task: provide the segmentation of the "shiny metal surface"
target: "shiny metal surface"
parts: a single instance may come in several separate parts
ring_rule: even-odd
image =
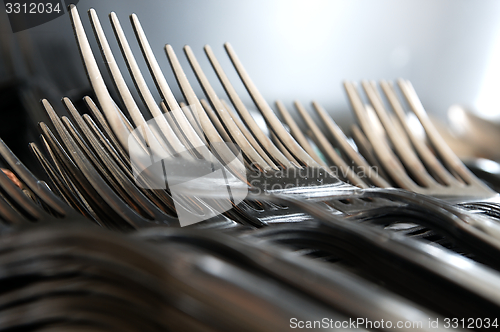
[[[178,6],[171,22],[154,0],[130,16],[131,25],[119,23],[127,1],[101,25],[98,14],[111,3],[95,3],[102,8],[89,10],[89,21],[81,19],[75,5],[69,6],[69,17],[83,62],[81,69],[65,70],[45,86],[38,81],[29,100],[32,111],[37,108],[32,101],[43,92],[44,121],[39,123],[40,141],[30,145],[51,184],[38,180],[0,140],[0,156],[5,160],[0,177],[0,273],[0,329],[60,331],[81,329],[135,331],[287,331],[293,318],[316,322],[326,317],[336,322],[362,317],[372,320],[425,322],[416,329],[398,327],[393,330],[444,330],[445,317],[497,317],[500,310],[500,206],[488,200],[464,203],[466,196],[495,198],[499,195],[477,179],[442,140],[427,116],[430,96],[424,88],[422,103],[408,80],[399,80],[401,96],[384,80],[379,90],[374,82],[362,81],[366,99],[349,80],[344,84],[358,121],[349,138],[340,127],[346,108],[331,116],[339,97],[330,88],[332,61],[327,52],[314,53],[344,37],[350,46],[340,51],[357,60],[350,52],[369,48],[370,59],[379,63],[374,72],[347,64],[339,72],[349,79],[360,68],[370,75],[398,73],[418,83],[424,69],[415,74],[418,41],[402,37],[414,34],[403,26],[428,27],[445,14],[452,23],[454,14],[470,9],[467,2],[416,5],[410,1],[381,1],[368,17],[383,18],[387,7],[400,11],[371,30],[356,20],[375,7],[372,3],[311,1],[246,4],[210,3],[211,11],[201,11],[207,4],[192,0],[185,14],[196,22],[185,19]],[[184,169],[198,161],[221,161],[248,195],[239,202],[220,194],[223,183],[220,178],[205,183],[197,179],[178,198],[163,173],[164,188],[150,187],[149,171],[135,172],[145,164],[132,164],[131,145],[144,157],[174,158],[173,167]],[[223,28],[216,37],[239,35],[235,48],[225,42],[227,57],[205,45],[205,57],[197,55],[203,48],[187,38],[183,58],[165,34],[202,36],[210,43],[214,30]],[[87,86],[56,103],[70,85],[57,82],[74,75],[76,83],[85,71],[92,90]],[[328,78],[297,92],[290,77],[298,74],[303,84],[316,68]],[[180,215],[186,211],[206,219],[185,228]],[[479,23],[485,25],[496,6],[486,1],[474,14],[489,8]],[[268,19],[245,26],[245,17],[274,18],[274,29],[267,29]],[[290,113],[291,98],[314,100],[311,113],[298,99]],[[388,45],[393,72],[385,67],[382,53]],[[241,31],[251,31],[263,44],[241,38]],[[441,29],[433,29],[434,34],[419,47],[443,37]],[[33,76],[37,69],[33,57],[25,65]],[[231,163],[240,149],[244,160],[240,166]],[[452,195],[457,206],[433,196]],[[376,39],[373,33],[391,25],[390,31]],[[287,83],[269,87],[275,75]],[[278,46],[290,51],[287,57],[273,51]],[[407,123],[406,105],[414,116],[413,124]],[[476,162],[475,174],[488,172]],[[427,24],[411,20],[425,15]],[[91,1],[83,1],[78,5],[83,11]],[[183,24],[163,31],[163,25]],[[267,98],[279,98],[274,108]],[[381,42],[392,38],[397,47]],[[389,115],[385,106],[391,106],[396,114]],[[444,51],[431,58],[438,63]],[[442,323],[431,327],[430,320],[437,319]],[[436,8],[432,15],[419,10]],[[206,25],[211,20],[220,21],[220,25]],[[373,167],[381,172],[362,173]],[[422,131],[414,135],[415,123]],[[82,93],[96,96],[80,99]],[[362,324],[357,330],[372,329]],[[352,40],[366,43],[352,46]],[[265,73],[265,84],[258,80]]]

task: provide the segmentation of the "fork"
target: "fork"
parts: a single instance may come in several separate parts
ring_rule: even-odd
[[[13,226],[20,228],[29,227],[35,225],[42,226],[59,224],[78,225],[86,226],[100,224],[90,215],[82,215],[62,201],[50,188],[45,182],[37,179],[30,171],[12,152],[4,142],[0,138],[0,155],[17,177],[21,183],[35,195],[38,201],[37,203],[27,195],[13,182],[2,172],[0,172],[0,188],[2,192],[0,199],[0,218],[8,224],[2,226],[2,231],[8,230]]]
[[[499,200],[499,194],[488,187],[471,172],[465,166],[444,141],[429,119],[413,87],[409,81],[400,79],[398,85],[413,113],[418,119],[435,154],[430,149],[424,141],[409,127],[403,105],[399,99],[392,84],[385,81],[379,82],[382,90],[396,116],[396,120],[390,116],[375,83],[371,82],[362,82],[362,86],[372,106],[363,107],[359,94],[352,83],[345,83],[345,87],[361,128],[356,131],[358,137],[365,136],[357,141],[365,146],[363,150],[372,150],[374,156],[396,186],[419,193],[435,196],[467,209],[484,214],[497,219],[500,211]],[[371,118],[380,125],[370,127],[367,122],[369,111],[377,115]],[[373,130],[376,126],[380,130]],[[394,152],[389,144],[393,146]]]
[[[345,82],[345,88],[361,129],[371,146],[376,157],[391,179],[398,187],[416,192],[459,201],[465,201],[469,199],[482,199],[497,196],[497,193],[490,189],[469,171],[443,140],[429,119],[411,83],[405,80],[399,80],[398,84],[411,110],[415,114],[424,130],[428,140],[436,154],[435,156],[422,139],[416,136],[413,130],[409,127],[403,105],[399,99],[392,84],[383,80],[380,84],[383,92],[396,116],[397,120],[393,121],[389,114],[375,83],[371,82],[362,82],[362,86],[381,124],[380,131],[374,130],[374,126],[369,125],[368,114],[353,83]],[[393,152],[388,143],[392,144]]]

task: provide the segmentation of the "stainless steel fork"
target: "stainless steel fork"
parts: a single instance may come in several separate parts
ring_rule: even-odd
[[[409,125],[403,103],[398,97],[392,84],[385,81],[380,82],[380,86],[389,104],[394,112],[395,116],[390,116],[386,106],[374,82],[362,82],[362,86],[372,107],[364,105],[353,83],[345,82],[345,88],[361,129],[365,136],[375,156],[388,175],[391,181],[398,187],[415,192],[430,195],[457,202],[495,198],[498,194],[486,186],[482,181],[472,174],[452,151],[441,137],[428,117],[411,83],[405,80],[399,80],[398,84],[412,112],[416,116],[425,132],[426,139],[424,140],[416,135],[414,130]],[[370,119],[368,113],[372,109],[377,116]],[[373,125],[373,121],[381,121],[379,126]],[[430,144],[431,148],[426,144],[425,140]]]
[[[0,155],[5,162],[15,174],[18,179],[25,187],[31,191],[37,202],[27,195],[12,181],[2,172],[0,172],[0,218],[5,224],[1,227],[2,231],[9,229],[13,226],[20,228],[36,225],[44,226],[47,225],[65,224],[74,225],[95,225],[100,223],[90,215],[82,215],[62,201],[59,196],[55,194],[45,182],[41,181],[34,176],[12,152],[6,144],[0,139]]]

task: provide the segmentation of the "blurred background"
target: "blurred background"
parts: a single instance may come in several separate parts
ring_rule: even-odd
[[[447,110],[453,104],[462,104],[477,114],[495,121],[500,118],[500,100],[497,96],[500,89],[500,2],[495,0],[474,1],[470,0],[276,0],[270,1],[190,0],[182,1],[148,0],[144,1],[120,0],[80,0],[78,7],[102,72],[107,80],[107,73],[85,12],[90,8],[96,9],[120,67],[131,85],[131,81],[108,20],[108,13],[116,11],[142,69],[147,71],[129,21],[129,14],[137,13],[166,77],[177,96],[182,99],[164,52],[164,45],[171,43],[185,68],[189,78],[196,82],[181,49],[186,43],[192,47],[210,79],[217,82],[202,49],[205,44],[210,44],[234,83],[239,83],[222,46],[225,41],[231,43],[257,86],[270,104],[280,98],[290,109],[294,99],[308,105],[313,100],[319,101],[344,129],[354,120],[342,86],[342,80],[407,78],[412,82],[428,112],[445,123],[449,121]],[[45,24],[13,34],[3,9],[0,13],[1,60],[0,75],[2,87],[0,135],[23,158],[29,159],[27,142],[37,137],[36,121],[43,120],[42,108],[36,105],[41,94],[58,106],[60,97],[67,96],[76,101],[91,92],[77,48],[69,18],[67,14]],[[237,88],[250,107],[250,101],[241,84]],[[33,89],[37,91],[32,99],[23,99]],[[220,95],[225,96],[220,85],[214,84]],[[152,79],[147,75],[151,90],[155,90]],[[201,90],[196,83],[195,88],[201,97]],[[65,112],[59,105],[58,112]],[[30,100],[31,108],[25,105]]]

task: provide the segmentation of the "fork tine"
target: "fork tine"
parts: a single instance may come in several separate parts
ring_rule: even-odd
[[[118,141],[117,138],[109,126],[107,122],[102,114],[96,105],[89,96],[84,97],[84,102],[86,103],[87,107],[91,112],[93,116],[99,124],[105,134],[107,138],[118,153],[120,157],[124,162],[126,164],[130,165],[130,159],[128,155],[125,150]]]
[[[348,82],[344,82],[344,86],[351,104],[362,130],[370,143],[374,151],[377,158],[390,175],[392,179],[399,187],[414,191],[418,190],[418,187],[415,183],[406,173],[403,166],[394,154],[386,142],[385,138],[381,137],[379,132],[373,129],[368,119],[367,112],[353,83]]]
[[[41,218],[43,212],[41,208],[31,199],[22,192],[20,188],[11,181],[4,173],[5,172],[0,171],[0,188],[7,194],[9,199],[15,203],[19,210],[23,209],[22,210],[31,217],[29,219],[37,220]]]
[[[84,140],[80,134],[76,129],[71,122],[67,117],[63,116],[60,120],[62,125],[64,125],[66,130],[69,134],[74,142],[78,145],[82,152],[86,157],[93,164],[95,168],[108,183],[117,190],[120,189],[117,184],[113,179],[111,175],[105,171],[104,167],[102,162],[96,158],[95,154],[91,151],[89,145]],[[69,144],[64,142],[68,139],[64,135],[60,133],[61,129],[60,130],[57,125],[56,131],[62,139],[63,145],[66,146],[66,150],[69,150]]]
[[[109,44],[103,30],[95,9],[91,8],[88,12],[90,20],[97,42],[102,54],[104,61],[111,76],[112,81],[117,91],[125,106],[125,108],[129,113],[136,127],[144,127],[146,121],[145,120],[139,110],[137,105],[130,92],[117,65]],[[147,141],[147,136],[143,138]]]
[[[190,112],[185,113],[186,117],[191,124],[199,123],[202,126],[193,126],[199,137],[204,141],[207,134],[206,130],[203,125],[203,120],[206,120],[202,113],[201,105],[184,72],[171,45],[167,44],[164,49],[177,81],[183,95],[190,108]]]
[[[270,131],[270,133],[271,139],[276,146],[281,152],[295,167],[299,168],[301,167],[300,163],[295,160],[295,159],[282,143],[279,139],[274,132]]]
[[[83,118],[87,125],[92,131],[94,135],[98,138],[101,143],[105,148],[107,153],[112,157],[117,164],[121,166],[122,170],[125,172],[130,172],[130,166],[125,163],[119,155],[116,149],[108,139],[98,127],[92,119],[88,114],[83,114]]]
[[[82,214],[86,217],[88,213],[91,217],[89,219],[94,221],[101,226],[106,226],[102,218],[96,214],[95,210],[84,196],[78,186],[80,183],[75,184],[75,183],[64,169],[66,163],[70,165],[73,169],[77,167],[67,156],[63,150],[61,154],[55,151],[61,146],[49,130],[44,131],[44,123],[39,123],[39,127],[42,133],[41,140],[44,145],[47,152],[48,152],[53,164],[55,167],[54,169],[62,180],[63,181],[62,186],[66,186],[75,196],[79,203],[83,206],[83,210]]]
[[[190,47],[186,45],[184,48],[185,53],[192,68],[197,78],[213,108],[213,112],[218,116],[219,120],[223,123],[225,128],[232,139],[240,148],[251,162],[254,165],[266,171],[271,170],[271,167],[253,147],[235,124],[230,114],[225,109],[221,103],[219,98],[210,84]],[[174,55],[171,46],[167,44],[167,53]]]
[[[244,105],[239,96],[226,75],[209,45],[205,45],[204,49],[207,56],[222,85],[242,120],[253,135],[256,140],[261,146],[263,150],[267,152],[268,156],[272,159],[275,164],[285,168],[296,168],[291,161],[286,158],[270,139],[265,134],[253,118],[250,113]]]
[[[276,107],[281,114],[283,119],[290,129],[293,136],[297,141],[311,157],[315,159],[317,163],[324,167],[328,167],[324,161],[320,157],[312,147],[309,143],[304,135],[282,102],[278,100],[276,103]]]
[[[262,114],[273,131],[287,149],[294,157],[295,159],[308,166],[320,167],[320,165],[311,157],[306,153],[287,131],[269,106],[256,87],[243,66],[229,42],[224,45],[228,55],[246,88],[257,107]]]
[[[170,45],[166,45],[165,50],[171,66],[182,92],[192,108],[194,112],[198,114],[204,132],[210,142],[211,143],[217,143],[212,146],[219,157],[221,157],[226,164],[228,164],[230,160],[234,159],[234,155],[227,146],[222,139],[205,112],[193,90],[177,58],[173,49]],[[222,117],[226,129],[236,141],[238,145],[251,164],[254,164],[261,169],[267,168],[264,160],[253,149],[243,136],[244,135],[235,135],[234,127],[229,127],[228,123],[224,122],[224,117]],[[194,61],[194,55],[192,54],[190,61]],[[200,75],[199,70],[196,75]],[[215,111],[218,112],[217,108]]]
[[[91,145],[94,146],[94,150],[102,159],[102,166],[96,158],[83,144],[79,143],[79,140],[71,123],[67,118],[63,118],[63,122],[67,125],[68,130],[79,144],[80,148],[86,152],[81,155],[82,158],[80,163],[85,163],[86,158],[91,160],[101,175],[105,177],[113,189],[119,193],[118,197],[125,201],[128,206],[141,216],[150,219],[154,219],[155,223],[162,223],[169,224],[173,222],[171,212],[164,213],[148,200],[136,186],[131,181],[136,179],[131,176],[130,179],[126,176],[107,154],[102,152],[102,148],[81,118],[69,99],[64,99],[64,103],[68,110],[80,125]],[[78,162],[79,153],[78,148],[68,135],[67,130],[62,129],[59,122],[55,119],[55,125],[61,136],[67,138],[63,141],[69,151],[76,150],[75,161]],[[107,189],[101,184],[101,188],[95,188],[101,193]],[[197,205],[190,204],[191,212]],[[173,205],[170,199],[168,206],[172,207]],[[104,167],[110,168],[108,173]],[[95,187],[94,182],[91,186]],[[139,219],[138,222],[144,222]]]
[[[18,225],[25,224],[27,221],[24,217],[17,212],[11,205],[6,202],[2,196],[1,194],[0,197],[0,218],[11,224]]]
[[[317,102],[313,102],[313,107],[316,111],[325,125],[339,145],[341,149],[347,156],[351,160],[359,167],[366,170],[370,170],[371,168],[366,161],[359,153],[354,150],[352,146],[348,143],[347,138],[343,132],[340,128],[327,113],[321,105]],[[384,179],[378,176],[378,172],[372,173],[370,172],[369,180],[376,186],[384,188],[390,187],[390,184]]]
[[[455,178],[447,171],[422,140],[416,136],[407,123],[405,113],[391,83],[385,81],[381,81],[380,85],[400,123],[416,151],[427,167],[432,173],[432,175],[438,178],[446,185],[450,185],[457,182]]]
[[[194,108],[194,112],[198,115],[200,122],[203,127],[203,132],[210,143],[204,146],[206,152],[205,156],[211,160],[210,156],[215,156],[223,165],[227,166],[231,173],[243,182],[247,183],[246,174],[243,165],[238,162],[232,162],[237,160],[237,154],[234,153],[222,139],[203,109],[192,88],[172,48],[168,45],[165,47],[170,64],[173,70],[178,83],[185,96]],[[213,151],[208,150],[209,146]],[[187,121],[189,126],[191,126],[188,120]]]
[[[221,98],[221,103],[224,108],[230,115],[232,119],[236,125],[253,147],[261,156],[270,167],[277,170],[278,168],[268,155],[259,144],[255,138],[241,121],[231,109],[229,105]]]
[[[131,162],[130,158],[123,148],[120,144],[118,144],[112,131],[104,118],[101,114],[99,110],[90,97],[85,97],[84,99],[87,105],[87,106],[98,120],[102,128],[103,128],[113,144],[116,151],[120,152],[121,159],[115,159],[118,163],[125,166],[121,168],[127,169],[127,172],[130,172],[136,168],[134,167],[140,166]],[[132,136],[136,138],[136,143],[143,148],[143,153],[148,153],[146,148],[135,134],[134,131],[129,132]],[[170,199],[166,198],[161,192],[155,193],[155,197],[156,196],[169,205]],[[140,174],[139,177],[142,179],[146,179]],[[143,183],[148,183],[148,179]],[[141,171],[136,172],[141,174]],[[152,125],[150,122],[148,125]],[[130,131],[132,128],[130,125]]]
[[[149,223],[124,203],[120,197],[107,185],[98,172],[92,165],[78,146],[72,139],[70,135],[58,118],[49,102],[45,98],[42,102],[44,107],[51,118],[63,139],[64,144],[67,145],[69,151],[75,164],[81,172],[82,177],[78,178],[78,182],[84,184],[90,183],[90,186],[86,186],[85,190],[90,194],[88,198],[91,198],[106,211],[106,207],[102,203],[106,204],[111,215],[117,215],[125,222],[134,228],[138,228],[142,226],[152,226]],[[46,125],[42,123],[41,127],[46,137],[50,137],[50,131]],[[70,175],[75,174],[76,170],[71,168]],[[70,157],[66,155],[65,160]],[[70,164],[66,163],[66,166],[71,166]]]
[[[98,218],[94,215],[88,210],[88,205],[84,204],[80,195],[76,196],[75,194],[76,190],[73,185],[70,190],[67,184],[68,179],[63,179],[61,175],[57,173],[57,172],[43,154],[35,143],[30,143],[30,147],[40,163],[50,178],[55,187],[57,188],[61,196],[67,204],[76,210],[89,219],[97,222]],[[45,146],[50,149],[50,148],[43,138]]]
[[[221,122],[210,105],[205,99],[201,99],[200,102],[205,112],[206,112],[215,128],[226,142],[234,142],[234,141],[231,136],[230,136]]]
[[[46,204],[55,211],[63,216],[68,211],[65,205],[54,193],[42,186],[39,186],[39,181],[31,172],[14,154],[4,142],[0,138],[0,154],[7,163],[11,169],[27,186],[32,191]]]
[[[172,92],[162,72],[141,25],[137,15],[132,14],[130,18],[138,42],[156,85],[160,94],[165,101],[165,105],[170,112],[169,113],[179,126],[182,134],[186,136],[189,150],[193,149],[193,152],[197,152],[198,157],[203,157],[206,159],[210,159],[211,154],[203,141],[193,128],[180,108],[175,97]]]
[[[55,151],[52,144],[48,143],[51,141],[51,137],[49,137],[43,133],[42,125],[39,123],[40,130],[42,131],[41,138],[42,144],[43,144],[51,159],[54,166],[53,170],[62,180],[64,185],[71,190],[76,187],[72,182],[72,181],[65,171],[63,169],[64,167],[63,162],[60,157]],[[73,161],[69,159],[65,161],[71,165],[76,168],[76,165],[74,165]],[[43,156],[42,154],[39,155]]]
[[[128,148],[128,131],[119,115],[117,113],[116,107],[109,93],[101,74],[89,43],[76,6],[72,4],[69,7],[69,12],[75,35],[87,74],[94,92],[96,95],[100,105],[111,127],[115,133],[120,143],[125,149]]]
[[[53,185],[52,187],[48,186],[56,195],[60,197],[69,205],[74,208],[78,205],[73,203],[76,201],[76,196],[70,191],[64,181],[40,150],[38,146],[34,142],[30,142],[29,146],[32,152],[35,156],[43,168],[45,172],[48,176]],[[40,140],[44,141],[44,137],[42,135]],[[42,143],[45,144],[45,142]]]
[[[185,150],[193,144],[189,142],[189,139],[182,130],[182,129],[173,113],[170,112],[164,101],[162,101],[159,103],[162,113],[163,111],[162,115],[167,123],[174,133],[184,145]],[[196,160],[202,157],[197,150],[188,149],[188,151]],[[186,114],[189,110],[180,108],[180,112],[182,112],[184,117],[190,126],[194,125],[187,119]]]
[[[295,101],[295,106],[299,113],[306,123],[310,130],[314,136],[318,144],[323,150],[336,167],[340,168],[341,174],[353,184],[362,188],[368,188],[367,184],[360,178],[355,173],[346,163],[342,158],[335,150],[328,140],[323,134],[310,115],[300,102]]]
[[[134,179],[130,166],[123,162],[119,157],[114,147],[107,139],[90,117],[86,114],[84,114],[83,117],[86,122],[88,127],[92,130],[93,133],[105,147],[107,152],[121,168],[130,179]],[[147,196],[149,200],[153,202],[159,209],[168,214],[172,215],[174,213],[175,209],[172,199],[165,191],[155,191],[139,188],[143,194]],[[144,182],[144,179],[141,180]]]
[[[456,173],[468,184],[472,184],[479,185],[485,188],[487,187],[473,175],[464,165],[439,134],[438,132],[428,117],[422,104],[412,85],[409,81],[402,80],[398,80],[399,86],[410,106],[412,110],[418,118],[424,129],[428,138],[435,149],[444,162],[450,169]]]
[[[235,144],[228,145],[229,149],[236,155],[239,151],[236,143],[228,133],[218,117],[213,110],[208,101],[201,99],[200,102],[205,112],[206,112],[216,129],[223,138],[225,142],[231,142]],[[265,167],[260,169],[269,169],[268,165]],[[244,155],[247,160],[248,164],[249,160],[246,155]],[[243,151],[243,149],[240,150]]]
[[[93,150],[98,155],[94,156],[90,151],[86,154],[88,158],[96,163],[101,163],[102,166],[96,168],[108,176],[108,181],[112,186],[120,195],[125,202],[144,217],[154,218],[160,222],[162,212],[159,211],[156,206],[151,203],[143,194],[131,181],[131,180],[113,160],[107,153],[103,151],[103,147],[99,143],[68,98],[64,98],[64,102],[66,107],[76,121],[83,135],[88,141]],[[70,130],[72,125],[70,122],[66,127]],[[99,161],[96,160],[98,156]]]
[[[151,92],[148,87],[136,61],[128,42],[117,16],[114,12],[111,12],[110,19],[116,38],[118,42],[131,76],[144,103],[151,114],[157,123],[167,141],[172,147],[176,154],[187,150],[181,141],[184,136],[178,137],[170,125],[166,120],[163,113],[160,109],[153,97]]]
[[[70,190],[76,194],[80,201],[94,218],[99,225],[109,228],[113,228],[120,229],[120,224],[116,221],[120,219],[117,215],[111,216],[108,214],[109,208],[104,207],[102,200],[94,201],[95,198],[99,196],[95,190],[89,186],[88,182],[83,174],[70,158],[57,139],[45,123],[41,122],[38,124],[42,135],[42,141],[54,164],[60,176]]]
[[[393,114],[389,114],[388,108],[385,108],[393,126],[394,130],[398,136],[399,137],[404,140],[406,145],[411,146],[411,141],[408,135],[403,128],[400,123],[396,116]],[[382,100],[383,100],[382,94],[379,91],[377,83],[373,80],[367,82],[371,85],[372,89],[379,100],[385,105]],[[380,83],[380,87],[382,85],[381,84],[382,80]]]
[[[156,138],[152,139],[151,135],[154,135],[151,130],[155,123],[146,123],[145,127],[144,129],[142,125],[139,129],[141,130],[135,130],[126,117],[116,105],[116,111],[118,115],[122,120],[123,124],[124,124],[129,137],[128,143],[130,143],[130,139],[134,139],[136,144],[140,150],[136,151],[151,156],[150,152],[154,152],[155,156],[159,158],[163,158],[171,156],[171,155],[167,148],[162,147]],[[95,113],[100,113],[93,110],[93,109],[97,107],[90,97],[84,97],[85,101],[88,107],[92,109]],[[129,162],[130,162],[130,159],[125,151],[122,146],[121,149]],[[51,120],[56,122],[57,115]],[[102,121],[107,122],[103,117]],[[106,125],[106,128],[109,128],[109,125]],[[146,141],[150,143],[148,146]],[[163,142],[167,144],[169,142]]]
[[[97,156],[94,156],[85,152],[85,156],[94,161],[97,157],[101,160],[97,161],[102,163],[102,166],[96,168],[107,181],[110,185],[127,204],[140,215],[145,218],[158,221],[161,221],[162,214],[157,207],[144,197],[142,193],[121,170],[113,161],[109,155],[102,151],[102,145],[101,147],[94,136],[83,133],[89,142],[89,146],[93,146],[93,150],[97,152]],[[76,131],[72,124],[67,118],[62,118],[63,121],[71,135],[75,138],[74,132]],[[83,148],[81,143],[79,147]],[[90,131],[88,127],[86,131]]]
[[[161,220],[157,206],[151,203],[147,198],[151,199],[153,197],[147,191],[134,185],[132,182],[134,178],[133,174],[128,170],[116,163],[110,155],[104,151],[102,146],[97,138],[83,120],[81,116],[68,99],[67,104],[68,109],[78,125],[83,134],[87,139],[97,155],[107,169],[109,174],[113,176],[118,184],[122,187],[125,192],[130,194],[137,204],[151,216],[157,218],[156,220]],[[169,199],[168,206],[171,214],[171,210],[174,206],[173,202]]]
[[[95,33],[96,39],[100,47],[106,65],[111,75],[112,80],[124,104],[136,127],[144,140],[155,153],[155,155],[162,156],[164,151],[168,151],[170,155],[176,152],[165,141],[163,137],[158,136],[152,132],[137,105],[125,82],[108,43],[96,12],[94,9],[90,9],[89,12],[90,20]],[[154,143],[149,140],[156,140]]]
[[[201,101],[202,105],[207,113],[213,121],[219,122],[220,128],[227,137],[228,141],[232,141],[231,136],[226,132],[225,128],[220,121],[220,120],[215,113],[208,102],[208,101],[202,99]],[[265,163],[264,162],[264,167],[258,164],[253,162],[244,154],[245,158],[245,167],[253,171],[262,170],[265,172],[271,170],[271,166],[267,162],[267,160],[263,159]],[[228,147],[236,154],[240,152],[238,148],[237,143]],[[236,125],[231,117],[232,126],[236,126]],[[267,156],[264,152],[264,156],[268,157]],[[263,158],[261,154],[258,155]],[[240,150],[244,153],[243,149]],[[227,109],[226,112],[230,112]],[[239,134],[242,135],[241,131]],[[277,170],[277,168],[274,169]]]
[[[215,97],[216,97],[215,93],[203,72],[193,53],[191,49],[188,45],[185,45],[183,49],[186,56],[191,67],[196,75],[197,79],[205,93],[211,102],[212,105],[216,110],[219,106],[210,100]],[[205,111],[209,116],[217,130],[222,134],[229,139],[228,141],[232,140],[213,110],[206,100],[202,99],[200,101]],[[171,51],[173,54],[173,51],[170,45],[166,46],[167,53]]]
[[[383,178],[388,184],[391,178],[387,175],[377,159],[374,154],[373,149],[367,139],[362,132],[358,126],[355,124],[351,126],[352,136],[358,148],[360,154],[373,166],[377,167],[377,175],[382,178]],[[389,184],[389,187],[392,187],[394,185]]]
[[[61,164],[59,168],[61,176],[68,179],[69,186],[78,196],[82,198],[82,202],[87,203],[89,207],[89,211],[93,211],[101,224],[108,228],[120,230],[127,229],[133,229],[129,222],[124,221],[120,214],[115,212],[108,203],[108,199],[103,197],[99,193],[93,186],[90,181],[97,181],[101,180],[96,173],[91,180],[86,174],[88,169],[84,171],[78,166],[74,162],[69,156],[50,129],[45,123],[40,122],[39,127],[45,140],[44,141],[53,152],[53,162]],[[70,150],[69,152],[75,159],[79,157],[76,150]],[[126,208],[123,213],[130,212]]]
[[[242,135],[240,128],[235,125],[232,115],[222,104],[207,78],[193,52],[189,45],[184,46],[184,47],[184,52],[195,75],[210,103],[204,101],[204,108],[218,128],[223,132],[246,153],[250,156],[255,155],[251,159],[259,160],[260,168],[268,170],[270,165],[274,163],[269,164],[266,159],[267,155],[262,154],[249,143],[247,136]]]
[[[370,83],[363,81],[362,86],[367,96],[386,132],[388,137],[396,151],[397,154],[402,162],[406,167],[406,169],[410,172],[417,183],[425,187],[428,187],[437,185],[436,181],[430,176],[425,168],[405,138],[407,137],[400,137],[393,124],[377,92]]]
[[[206,142],[206,137],[203,131],[198,114],[193,111],[193,108],[188,105],[184,102],[179,102],[179,105],[181,109],[192,126],[205,142]]]

